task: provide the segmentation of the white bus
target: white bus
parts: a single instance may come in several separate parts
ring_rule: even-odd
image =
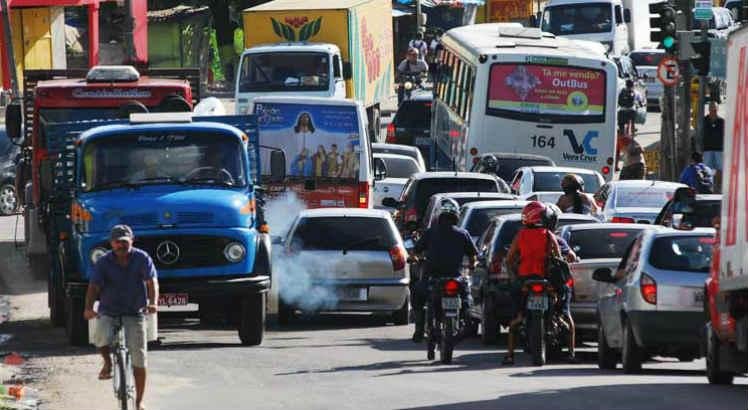
[[[509,152],[544,155],[551,158],[557,165],[581,167],[601,172],[607,180],[611,180],[616,143],[617,67],[606,57],[602,44],[559,38],[532,28],[522,28],[515,25],[498,23],[466,26],[453,29],[444,34],[441,40],[444,48],[440,56],[440,68],[436,78],[431,130],[436,149],[432,150],[431,163],[441,170],[467,170],[484,154],[490,152]]]

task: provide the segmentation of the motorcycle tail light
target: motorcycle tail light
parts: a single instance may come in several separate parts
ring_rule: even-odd
[[[459,288],[460,286],[458,281],[454,280],[448,280],[444,285],[444,291],[447,296],[456,296],[459,292]]]
[[[543,284],[535,283],[537,284],[532,284],[530,287],[531,292],[538,294],[543,293],[543,292],[545,289],[544,285]]]
[[[572,288],[573,288],[574,284],[574,280],[573,278],[569,278],[566,283],[567,287]]]
[[[396,141],[396,131],[394,122],[387,125],[386,143],[395,143]]]

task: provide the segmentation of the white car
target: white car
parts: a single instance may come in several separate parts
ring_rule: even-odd
[[[631,52],[630,57],[636,69],[639,79],[646,85],[648,104],[654,104],[659,106],[659,100],[663,93],[664,89],[662,84],[657,77],[657,66],[665,55],[664,49],[639,49]]]
[[[603,209],[603,222],[632,223],[643,223],[652,224],[664,206],[673,196],[676,189],[688,186],[680,183],[663,181],[635,180],[620,180],[606,183],[594,195],[595,200]]]
[[[413,157],[399,154],[379,153],[374,153],[373,158],[382,160],[386,167],[387,173],[384,179],[376,181],[373,187],[373,203],[375,208],[380,209],[394,209],[382,206],[382,200],[388,197],[399,198],[402,191],[406,183],[411,175],[425,171],[423,164]]]
[[[475,244],[491,223],[491,220],[495,217],[508,214],[521,213],[522,209],[529,203],[528,201],[510,200],[501,200],[497,201],[481,201],[468,203],[462,206],[458,226],[468,231]]]
[[[512,193],[516,195],[521,199],[526,200],[532,196],[537,201],[540,197],[540,193],[544,193],[541,200],[547,200],[553,197],[547,193],[558,193],[559,196],[563,193],[561,187],[561,181],[566,174],[575,174],[581,177],[584,182],[584,192],[594,193],[604,184],[604,180],[601,174],[596,171],[580,168],[564,167],[534,166],[532,167],[524,167],[517,170],[512,181],[511,186]]]

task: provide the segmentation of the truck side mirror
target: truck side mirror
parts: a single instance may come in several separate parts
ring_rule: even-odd
[[[387,175],[387,168],[386,164],[382,158],[374,158],[374,176],[376,181],[379,181],[385,179]]]
[[[343,65],[343,78],[346,80],[352,79],[352,67],[350,62],[344,62]]]
[[[22,137],[22,122],[23,124],[22,107],[20,101],[11,102],[6,108],[5,117],[5,127],[8,138],[15,144],[20,144]]]
[[[285,179],[286,175],[286,162],[285,153],[281,150],[272,150],[270,157],[270,165],[271,175],[270,182],[281,182]]]

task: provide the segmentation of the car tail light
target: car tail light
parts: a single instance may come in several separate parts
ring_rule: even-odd
[[[457,296],[459,292],[460,285],[458,281],[454,280],[449,280],[445,282],[444,287],[444,291],[447,296]]]
[[[395,126],[394,122],[387,125],[386,143],[395,143],[396,141]]]
[[[611,220],[611,222],[616,223],[635,223],[635,221],[633,218],[625,217],[613,217]]]
[[[538,294],[543,293],[544,289],[545,291],[545,287],[543,284],[537,283],[536,284],[532,284],[530,287],[530,291],[533,293]]]
[[[640,284],[641,292],[642,296],[645,301],[651,304],[657,304],[657,285],[655,280],[651,277],[643,272],[640,280]]]
[[[368,182],[360,182],[358,186],[358,208],[368,208],[369,202],[370,187]]]
[[[390,249],[389,252],[391,259],[394,271],[398,271],[402,270],[406,267],[407,254],[406,250],[401,246],[397,245]]]
[[[416,222],[417,220],[417,213],[416,209],[413,208],[411,209],[406,210],[405,215],[404,221],[407,223],[408,222]]]

